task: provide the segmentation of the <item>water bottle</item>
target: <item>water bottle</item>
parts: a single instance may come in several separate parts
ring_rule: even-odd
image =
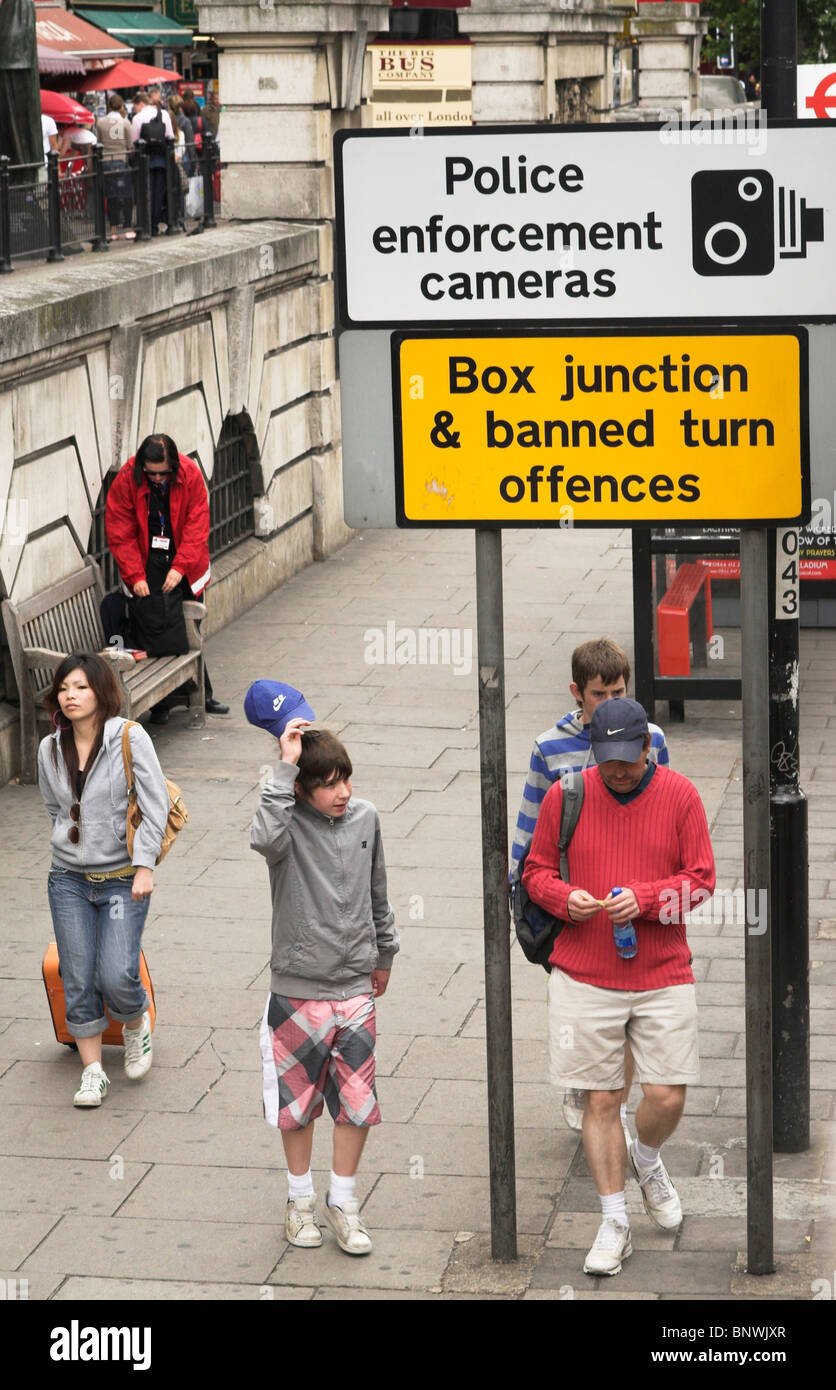
[[[635,957],[637,953],[637,937],[633,922],[629,920],[621,925],[613,924],[613,938],[616,951],[621,958],[626,960]],[[612,887],[611,896],[616,896],[622,892],[621,887]]]

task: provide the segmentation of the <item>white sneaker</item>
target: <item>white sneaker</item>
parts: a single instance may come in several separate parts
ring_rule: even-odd
[[[563,1096],[562,1109],[564,1120],[571,1129],[581,1132],[585,1100],[585,1091],[576,1089],[566,1089]]]
[[[314,1248],[322,1245],[322,1233],[314,1217],[315,1201],[315,1194],[288,1200],[285,1221],[285,1231],[288,1242],[293,1245],[304,1248]]]
[[[359,1200],[345,1198],[340,1206],[332,1206],[326,1201],[326,1219],[334,1232],[341,1249],[352,1255],[366,1255],[372,1252],[372,1241],[359,1215]]]
[[[610,1217],[602,1220],[594,1243],[586,1257],[583,1268],[586,1274],[611,1276],[620,1273],[622,1266],[622,1262],[632,1254],[629,1226],[622,1226]]]
[[[126,1076],[132,1080],[138,1080],[146,1075],[151,1066],[153,1057],[152,1037],[150,1023],[150,1013],[146,1011],[138,1028],[130,1029],[123,1025],[124,1053],[124,1068]]]
[[[75,1094],[73,1104],[77,1107],[91,1108],[100,1106],[108,1091],[109,1085],[109,1080],[100,1063],[94,1062],[84,1068],[79,1089]]]
[[[636,1163],[633,1143],[628,1147],[628,1153],[635,1177],[640,1187],[645,1212],[653,1223],[662,1230],[673,1230],[681,1224],[683,1216],[680,1200],[661,1159],[646,1174],[642,1174]]]

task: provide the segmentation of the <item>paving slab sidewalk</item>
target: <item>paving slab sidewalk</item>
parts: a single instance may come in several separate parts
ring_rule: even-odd
[[[363,532],[338,554],[305,570],[210,641],[213,683],[233,712],[190,733],[183,711],[152,733],[164,768],[182,786],[192,819],[158,875],[144,943],[154,979],[158,1012],[154,1068],[139,1087],[123,1079],[118,1049],[105,1054],[113,1089],[100,1112],[72,1109],[79,1061],[53,1040],[39,964],[51,930],[46,902],[47,822],[36,787],[0,788],[0,1098],[4,1119],[0,1147],[0,1277],[28,1282],[30,1298],[60,1300],[453,1299],[794,1299],[816,1298],[836,1267],[836,1051],[836,814],[833,810],[836,632],[801,633],[802,783],[809,797],[813,1120],[811,1150],[775,1159],[775,1276],[755,1279],[745,1273],[745,1119],[743,927],[718,917],[690,929],[701,1010],[702,1074],[667,1156],[687,1213],[678,1233],[652,1229],[629,1182],[635,1253],[616,1280],[587,1279],[581,1263],[597,1226],[598,1201],[576,1136],[566,1129],[545,1071],[545,975],[512,950],[519,1261],[503,1267],[490,1259],[473,536],[470,532]],[[268,675],[299,685],[324,724],[343,736],[354,760],[354,791],[378,804],[402,949],[379,1013],[379,1090],[385,1123],[370,1136],[358,1189],[376,1246],[367,1260],[344,1257],[328,1234],[320,1251],[292,1250],[283,1239],[284,1172],[278,1136],[261,1120],[258,1027],[268,990],[269,898],[265,864],[248,849],[247,830],[275,744],[245,722],[241,700],[250,681]],[[569,708],[569,656],[579,640],[607,633],[632,649],[630,548],[627,532],[524,532],[504,534],[509,829],[515,819],[533,737]],[[712,826],[721,890],[740,888],[743,873],[739,704],[689,701],[686,724],[669,724],[660,705],[673,765],[697,782]],[[401,660],[420,628],[446,629],[420,665]],[[313,1154],[318,1190],[324,1193],[330,1161],[328,1125],[319,1125]]]

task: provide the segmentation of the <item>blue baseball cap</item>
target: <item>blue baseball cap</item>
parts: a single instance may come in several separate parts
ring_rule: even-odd
[[[263,679],[255,681],[249,688],[244,699],[244,711],[249,722],[268,731],[277,738],[283,733],[288,722],[294,718],[303,718],[313,721],[317,716],[300,691],[289,685],[276,681]]]
[[[649,731],[647,715],[642,705],[627,697],[602,701],[594,710],[590,724],[590,743],[598,764],[611,761],[637,762],[642,753],[645,739]]]

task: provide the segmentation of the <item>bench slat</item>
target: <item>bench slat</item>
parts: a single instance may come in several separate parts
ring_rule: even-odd
[[[94,635],[92,631],[88,632],[83,623],[83,615],[77,602],[63,604],[60,613],[61,618],[65,624],[70,640],[70,651],[86,650],[91,646]]]
[[[24,625],[33,618],[51,610],[58,604],[87,589],[95,590],[97,586],[98,568],[94,563],[86,563],[83,569],[45,590],[14,605],[19,624]]]
[[[161,681],[178,676],[175,686],[184,682],[183,672],[195,667],[194,654],[190,653],[183,656],[146,659],[136,663],[137,670],[126,675],[123,682],[132,699],[143,699],[148,693],[156,690]]]

